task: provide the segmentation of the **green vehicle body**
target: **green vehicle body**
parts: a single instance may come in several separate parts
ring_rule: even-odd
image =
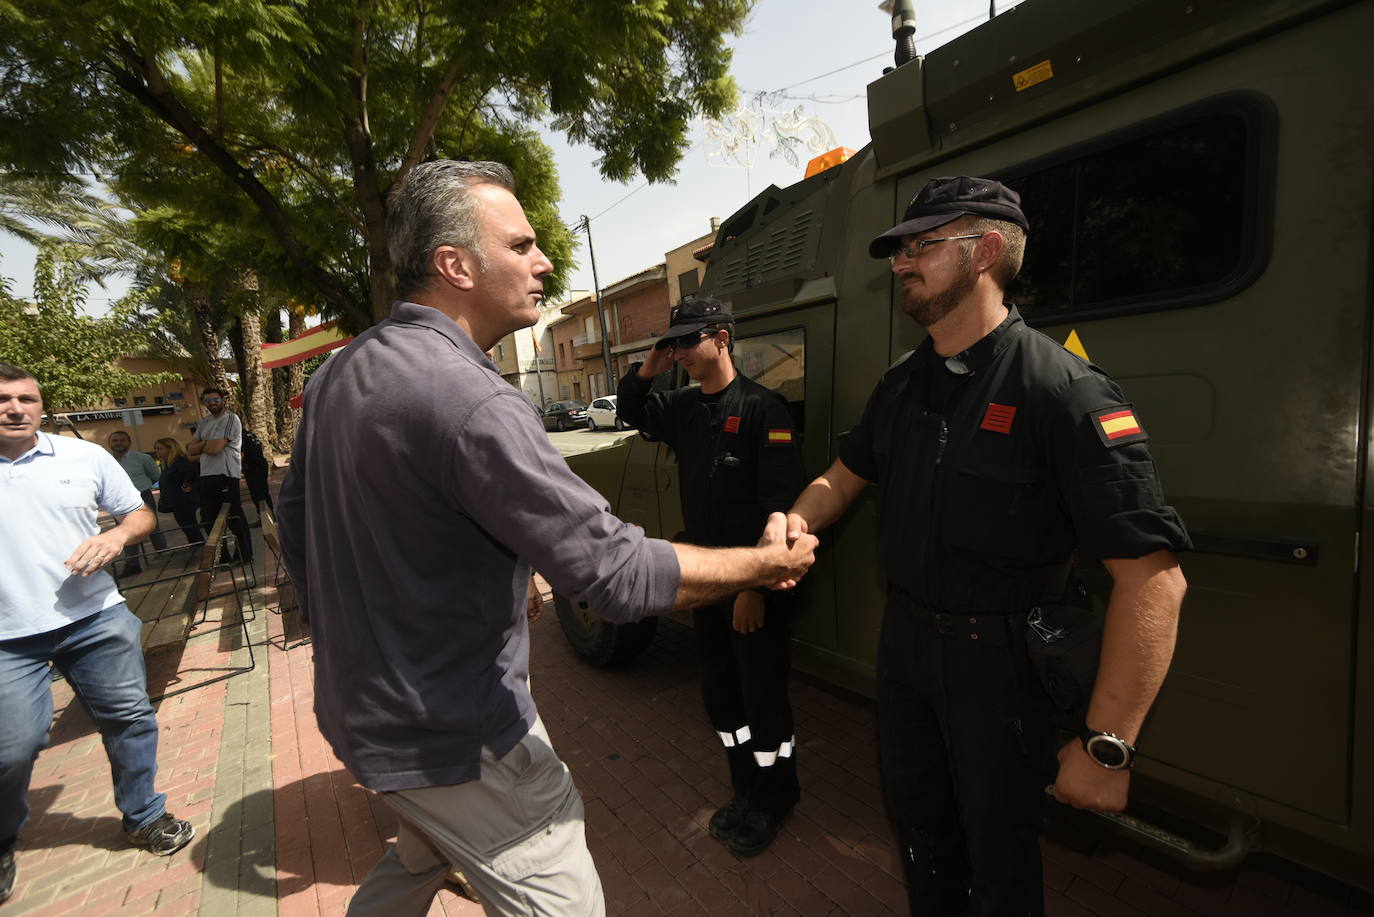
[[[819,474],[836,455],[836,437],[855,423],[880,373],[923,336],[898,306],[888,263],[868,257],[868,241],[897,220],[906,203],[930,177],[962,174],[998,177],[1022,188],[1032,222],[1026,320],[1058,341],[1075,334],[1091,359],[1119,380],[1144,421],[1168,497],[1189,524],[1198,549],[1181,557],[1189,585],[1173,667],[1142,735],[1133,797],[1228,837],[1217,851],[1156,832],[1155,843],[1204,866],[1229,865],[1248,849],[1264,848],[1367,887],[1374,884],[1374,590],[1365,588],[1374,539],[1361,538],[1374,510],[1370,487],[1374,253],[1374,2],[1185,3],[1156,0],[1031,0],[934,52],[888,72],[869,86],[871,142],[846,162],[785,189],[770,187],[721,225],[701,288],[733,304],[742,369],[783,390],[803,425],[808,471]],[[877,561],[873,489],[827,533],[795,628],[798,664],[848,687],[869,692],[885,583]],[[608,447],[569,459],[621,517],[669,539],[681,529],[675,465],[667,447],[629,434]],[[559,598],[560,616],[576,648],[596,663],[626,659],[648,642],[653,623],[616,629]],[[1098,602],[1106,594],[1105,574],[1088,572]]]

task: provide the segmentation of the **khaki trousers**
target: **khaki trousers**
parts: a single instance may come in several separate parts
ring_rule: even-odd
[[[537,720],[527,735],[505,757],[497,759],[488,748],[482,750],[481,779],[461,784],[384,793],[383,798],[401,819],[397,841],[365,878],[349,904],[348,917],[423,917],[452,866],[462,871],[477,892],[487,914],[514,917],[603,917],[605,910],[601,884],[585,840],[583,804],[565,764],[556,756],[541,720]]]

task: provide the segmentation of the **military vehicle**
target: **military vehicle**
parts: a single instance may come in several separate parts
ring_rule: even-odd
[[[1120,381],[1144,421],[1168,496],[1187,522],[1197,549],[1181,558],[1189,585],[1174,664],[1142,736],[1133,799],[1216,832],[1159,831],[1136,820],[1127,825],[1199,866],[1231,866],[1249,849],[1262,848],[1364,886],[1374,885],[1374,590],[1365,589],[1374,539],[1361,539],[1374,517],[1371,438],[1374,157],[1374,3],[1321,0],[1029,0],[922,58],[901,61],[868,87],[871,143],[841,164],[786,188],[770,187],[720,225],[701,288],[734,305],[740,369],[785,394],[802,426],[809,471],[821,472],[835,456],[836,436],[854,424],[883,368],[918,343],[922,332],[901,311],[888,263],[868,257],[868,240],[897,221],[906,204],[931,177],[962,174],[995,177],[1018,189],[1032,228],[1025,269],[1013,297],[1030,324],[1086,354]],[[796,630],[798,664],[852,688],[870,691],[884,584],[876,562],[874,498],[871,494],[824,538]],[[681,530],[674,460],[666,447],[631,435],[612,447],[571,460],[622,517],[666,538]],[[645,645],[653,624],[615,627],[558,597],[559,615],[577,651],[598,664],[626,659]],[[1099,572],[1092,584],[1100,606],[1107,578]],[[900,40],[911,28],[900,13],[893,20]]]

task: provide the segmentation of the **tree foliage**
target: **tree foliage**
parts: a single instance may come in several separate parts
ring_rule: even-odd
[[[0,163],[41,173],[96,168],[146,211],[175,206],[183,218],[203,226],[232,225],[255,242],[257,259],[244,264],[263,274],[275,272],[292,291],[311,291],[323,309],[356,329],[386,312],[393,289],[384,235],[387,194],[428,158],[499,159],[512,167],[532,223],[554,263],[569,263],[573,236],[557,217],[558,179],[537,125],[548,124],[601,151],[600,170],[607,179],[670,179],[685,147],[687,126],[694,114],[719,114],[735,96],[724,35],[739,28],[752,0],[544,0],[532,4],[452,0],[135,0],[0,0]],[[545,284],[550,297],[561,291],[560,274]]]
[[[43,390],[45,406],[51,411],[93,407],[108,398],[123,397],[136,388],[180,381],[176,373],[131,373],[117,365],[118,358],[139,352],[146,338],[131,326],[131,318],[141,305],[141,296],[135,293],[117,303],[107,316],[96,318],[83,314],[84,286],[79,270],[57,245],[47,241],[40,248],[35,267],[34,295],[36,308],[30,308],[9,293],[8,281],[0,277],[0,361],[23,367],[36,377]]]

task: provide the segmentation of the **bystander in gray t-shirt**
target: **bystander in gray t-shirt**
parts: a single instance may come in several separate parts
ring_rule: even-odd
[[[200,460],[200,475],[226,475],[233,478],[241,478],[241,450],[242,428],[241,421],[235,413],[227,409],[222,412],[218,418],[208,415],[201,419],[197,424],[193,439],[203,442],[224,438],[228,440],[226,447],[217,455],[202,453]]]

